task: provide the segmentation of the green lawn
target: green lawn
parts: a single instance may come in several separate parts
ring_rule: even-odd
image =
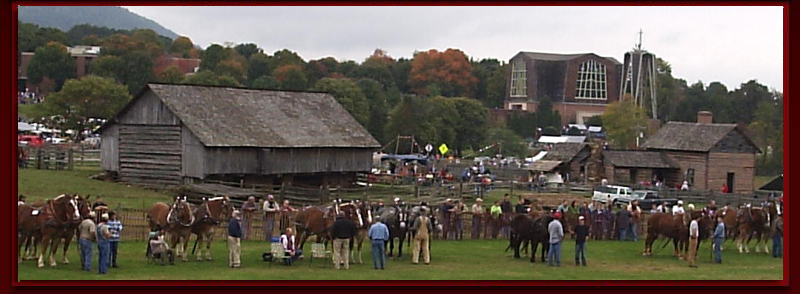
[[[334,279],[353,280],[367,279],[414,280],[518,280],[522,279],[611,280],[643,279],[648,280],[777,280],[782,279],[783,261],[764,254],[740,254],[729,250],[723,253],[724,265],[710,263],[708,243],[702,244],[698,262],[699,268],[689,268],[686,262],[671,256],[671,248],[654,250],[655,254],[649,257],[642,256],[643,242],[600,241],[587,243],[589,267],[575,267],[573,260],[573,241],[565,241],[561,268],[551,268],[541,263],[530,263],[527,258],[513,259],[512,252],[504,253],[507,240],[481,240],[477,241],[433,241],[431,266],[412,265],[409,256],[405,255],[399,260],[388,259],[387,269],[383,271],[373,271],[369,244],[365,243],[364,264],[351,265],[351,270],[337,272],[324,266],[322,260],[316,260],[310,269],[308,259],[298,261],[293,267],[287,267],[276,264],[269,268],[267,263],[261,261],[261,254],[268,250],[266,243],[253,241],[242,243],[242,269],[232,269],[227,266],[227,254],[225,242],[215,241],[212,248],[214,261],[202,261],[176,262],[175,266],[148,264],[144,256],[144,242],[123,242],[120,247],[119,268],[110,270],[108,275],[98,275],[95,257],[92,273],[81,272],[77,250],[73,247],[68,254],[72,262],[66,265],[59,263],[56,268],[36,268],[35,261],[26,261],[18,266],[19,280],[143,279],[174,280],[296,280]]]
[[[136,187],[90,179],[91,176],[101,172],[98,166],[76,166],[74,171],[23,169],[18,170],[18,193],[26,196],[29,203],[44,199],[51,199],[61,194],[68,193],[78,193],[84,196],[90,195],[94,198],[99,195],[103,196],[105,202],[113,208],[120,206],[136,208],[143,208],[143,203],[148,207],[158,201],[170,201],[170,195]]]

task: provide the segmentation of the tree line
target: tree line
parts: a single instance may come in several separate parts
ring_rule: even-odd
[[[299,91],[308,90],[330,92],[381,144],[388,144],[399,135],[414,135],[421,144],[447,144],[456,155],[493,155],[494,149],[480,154],[474,151],[495,143],[503,144],[505,156],[529,156],[522,139],[531,139],[537,134],[559,134],[562,127],[560,114],[552,108],[550,98],[542,97],[535,113],[515,113],[510,115],[505,124],[497,125],[490,122],[488,109],[502,108],[506,90],[508,65],[497,59],[474,60],[458,49],[416,51],[411,58],[393,58],[385,50],[377,49],[361,62],[326,57],[314,60],[305,60],[296,52],[284,48],[270,54],[254,43],[234,43],[213,44],[203,49],[184,36],[172,39],[157,34],[151,30],[117,30],[87,25],[76,26],[66,32],[19,22],[18,50],[36,52],[28,68],[28,77],[34,82],[50,82],[58,95],[74,76],[74,63],[62,46],[71,45],[91,45],[102,46],[100,57],[91,63],[89,74],[123,86],[128,97],[137,93],[149,82],[179,83]],[[701,82],[690,85],[684,80],[672,76],[670,63],[660,59],[657,63],[658,118],[662,120],[695,121],[697,110],[713,111],[715,123],[741,123],[766,155],[759,157],[759,173],[774,173],[782,170],[782,94],[752,80],[731,91],[717,81],[706,86]],[[629,148],[635,137],[628,126],[631,122],[625,119],[637,111],[612,105],[607,115],[590,119],[591,125],[606,125],[612,144],[619,148]],[[156,70],[155,61],[162,57],[201,58],[198,72],[187,76],[174,66]],[[42,115],[72,115],[69,106],[51,106]],[[92,115],[108,118],[119,109],[110,112]],[[615,116],[623,116],[621,121],[615,121]]]

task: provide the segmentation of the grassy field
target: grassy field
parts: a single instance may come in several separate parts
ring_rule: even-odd
[[[291,267],[274,264],[271,269],[266,262],[261,261],[261,254],[269,249],[264,242],[244,242],[242,246],[242,269],[232,269],[227,266],[227,250],[224,241],[215,241],[212,249],[215,260],[197,262],[193,258],[188,262],[176,261],[176,266],[148,264],[144,256],[144,242],[123,242],[120,247],[119,268],[110,270],[108,275],[97,275],[97,261],[95,256],[92,273],[80,271],[77,249],[71,249],[69,254],[72,264],[60,264],[55,268],[36,268],[35,261],[26,261],[18,266],[19,280],[79,280],[88,279],[187,280],[306,280],[329,279],[354,280],[599,280],[775,280],[782,279],[782,260],[763,254],[739,254],[729,250],[724,253],[724,265],[712,264],[709,257],[709,244],[703,244],[698,259],[698,268],[689,268],[686,262],[671,256],[670,247],[655,252],[654,256],[642,257],[643,242],[600,241],[587,243],[589,267],[578,267],[574,265],[572,240],[567,240],[563,247],[562,268],[551,268],[541,263],[530,263],[527,258],[513,259],[512,252],[503,252],[508,242],[504,240],[480,240],[476,241],[433,241],[431,266],[413,265],[406,254],[399,260],[388,259],[387,269],[383,271],[373,271],[369,244],[365,243],[364,264],[351,265],[351,270],[333,271],[329,262],[327,269],[322,260],[315,260],[310,269],[308,259],[301,260]]]
[[[170,201],[170,197],[165,194],[136,187],[130,187],[120,184],[90,179],[90,176],[100,173],[99,167],[95,166],[91,167],[77,167],[72,171],[24,169],[18,170],[18,193],[26,196],[29,203],[44,199],[51,199],[63,193],[78,193],[84,196],[89,195],[93,197],[102,195],[106,203],[115,208],[119,205],[126,207],[141,208],[144,202],[147,207],[158,201]]]
[[[366,264],[352,266],[351,270],[335,272],[322,266],[322,261],[309,268],[307,258],[292,267],[274,266],[270,270],[261,259],[261,254],[268,250],[267,244],[253,241],[244,243],[242,255],[243,269],[228,269],[226,242],[215,241],[212,250],[216,259],[211,262],[179,262],[174,266],[148,265],[144,257],[145,242],[123,242],[120,247],[120,268],[111,270],[106,276],[81,271],[75,242],[68,255],[72,264],[60,264],[55,268],[37,269],[34,261],[27,261],[19,265],[18,274],[20,280],[134,279],[184,280],[188,279],[201,280],[216,279],[235,280],[310,279],[433,279],[439,280],[544,279],[583,279],[606,280],[645,279],[674,280],[710,279],[736,280],[743,279],[781,279],[783,271],[782,261],[763,254],[741,254],[728,250],[724,256],[725,264],[717,265],[710,262],[708,244],[703,244],[699,256],[699,269],[688,268],[686,263],[671,256],[671,248],[655,249],[655,256],[641,257],[643,243],[608,241],[588,243],[589,267],[575,267],[572,259],[573,241],[567,240],[563,249],[563,268],[551,269],[540,263],[532,264],[525,258],[517,260],[512,258],[512,252],[504,252],[507,240],[482,240],[478,241],[434,241],[432,266],[412,265],[408,255],[397,261],[390,260],[386,271],[372,271],[369,243],[365,244],[364,260]],[[52,197],[69,192],[104,196],[106,202],[113,207],[121,206],[138,208],[159,201],[169,201],[169,195],[139,188],[89,179],[91,175],[99,173],[98,167],[76,167],[75,171],[35,170],[31,169],[19,170],[18,192],[26,195],[30,201]],[[508,191],[494,190],[485,203],[501,198]],[[657,241],[656,246],[661,246],[662,241]]]

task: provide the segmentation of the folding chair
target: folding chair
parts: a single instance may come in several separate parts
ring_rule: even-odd
[[[290,256],[286,256],[285,253],[283,246],[280,242],[274,242],[276,243],[271,243],[271,248],[272,260],[270,263],[269,267],[271,268],[271,266],[275,261],[280,260],[284,260],[292,258]]]
[[[321,258],[325,259],[325,267],[327,267],[328,257],[331,256],[331,251],[327,251],[324,244],[322,243],[314,243],[312,244],[311,253],[311,259],[309,263],[309,268],[313,264],[313,260],[316,258]]]

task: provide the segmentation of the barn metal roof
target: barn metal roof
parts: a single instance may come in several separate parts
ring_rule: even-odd
[[[181,121],[206,147],[255,147],[288,148],[321,147],[372,148],[380,147],[379,143],[329,94],[317,92],[301,92],[186,85],[148,84],[148,87]]]

